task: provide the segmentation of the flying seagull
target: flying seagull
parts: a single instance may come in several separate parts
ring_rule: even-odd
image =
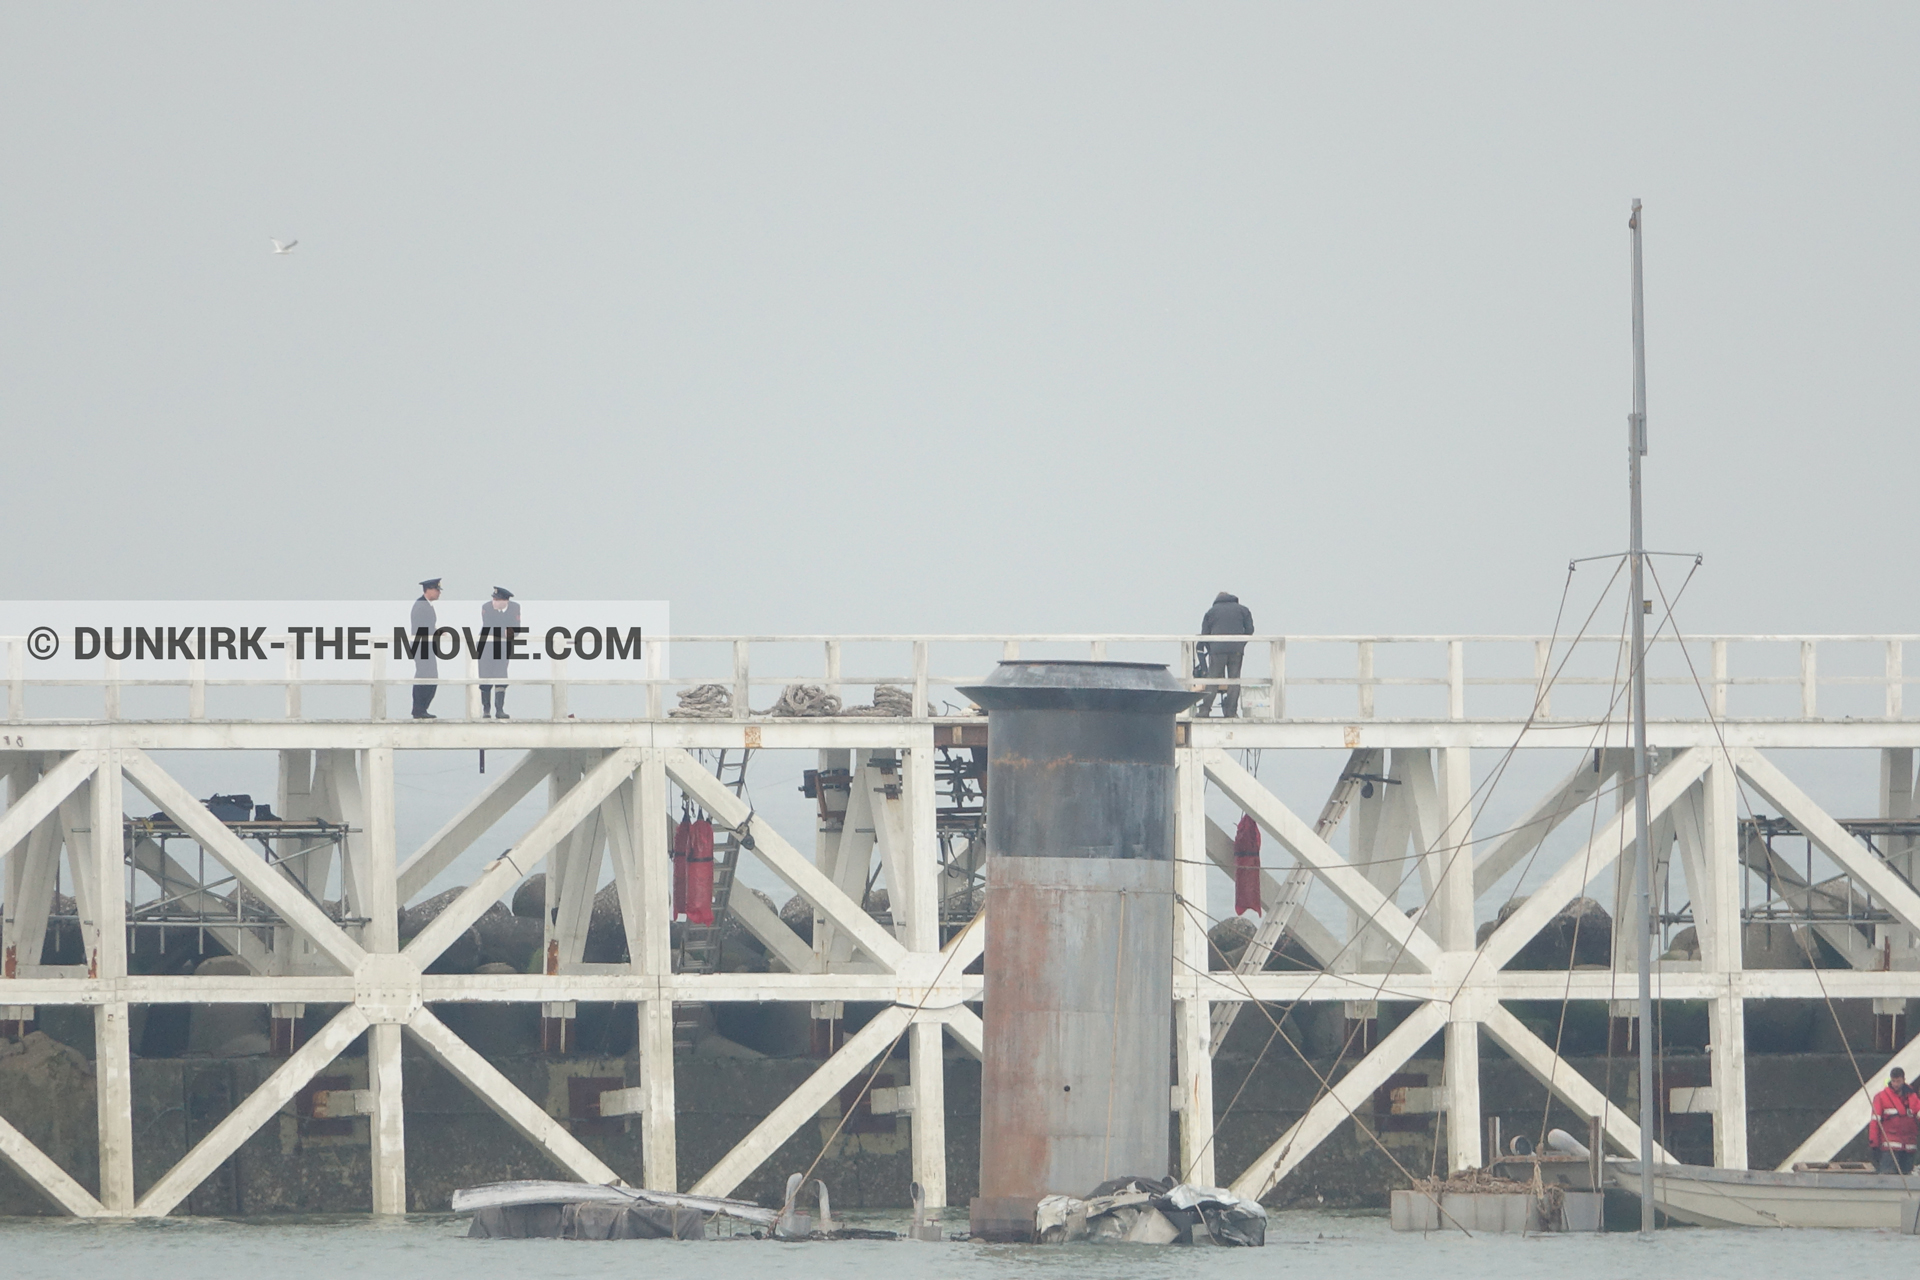
[[[297,239],[284,242],[277,239],[271,239],[274,254],[289,254],[298,244]]]

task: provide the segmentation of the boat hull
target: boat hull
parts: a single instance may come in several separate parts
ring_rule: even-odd
[[[1654,1195],[1661,1209],[1675,1220],[1701,1226],[1902,1229],[1904,1208],[1909,1200],[1920,1199],[1920,1175],[1812,1173],[1719,1169],[1699,1166],[1662,1164],[1654,1166]],[[1637,1193],[1640,1185],[1638,1162],[1608,1162],[1613,1185]]]

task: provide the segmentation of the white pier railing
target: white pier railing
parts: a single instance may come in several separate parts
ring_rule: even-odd
[[[1009,635],[694,635],[647,641],[639,674],[585,676],[563,660],[529,659],[516,663],[504,684],[546,691],[545,706],[517,710],[553,718],[649,720],[672,716],[681,694],[701,685],[720,685],[727,696],[705,718],[748,720],[763,717],[786,685],[816,685],[847,702],[881,685],[907,693],[912,720],[967,714],[969,703],[957,690],[984,677],[999,659],[1036,658],[1159,662],[1194,677],[1195,686],[1238,687],[1242,718],[1259,721],[1438,720],[1584,722],[1620,707],[1626,676],[1623,638],[1473,635],[1202,636],[1133,634]],[[1654,638],[1648,663],[1653,719],[1853,721],[1908,719],[1904,649],[1916,635],[1717,635]],[[11,723],[41,719],[396,719],[416,676],[381,655],[340,675],[335,664],[304,663],[289,652],[273,675],[226,676],[204,661],[179,661],[161,674],[128,674],[115,659],[97,658],[97,674],[39,677],[23,637],[2,637],[7,656],[6,716]],[[432,682],[466,695],[450,710],[478,715],[477,685],[504,682],[482,676],[471,659],[448,662]],[[1196,655],[1207,643],[1244,645],[1239,675],[1198,678]],[[186,696],[132,706],[150,691],[182,691]]]

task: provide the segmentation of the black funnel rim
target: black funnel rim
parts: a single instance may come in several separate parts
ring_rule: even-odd
[[[1127,668],[1154,670],[1168,670],[1168,664],[1164,663],[1098,659],[1067,659],[1038,658],[1034,659],[1003,659],[998,662],[998,667],[1023,667],[1046,666],[1073,667]]]
[[[1200,697],[1162,663],[1072,659],[1013,659],[1001,661],[994,672],[981,684],[959,687],[958,691],[990,712],[998,710],[1096,710],[1171,716],[1191,706]]]

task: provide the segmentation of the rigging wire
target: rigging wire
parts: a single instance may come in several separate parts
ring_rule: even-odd
[[[1506,750],[1495,770],[1468,798],[1465,809],[1475,817],[1482,812],[1495,787],[1517,751],[1520,743],[1537,719],[1545,696],[1573,656],[1605,597],[1606,592],[1617,578],[1625,562],[1623,557],[1619,557],[1614,572],[1583,623],[1580,631],[1569,644],[1566,654],[1558,668],[1554,668],[1551,674],[1543,671],[1540,681],[1536,685],[1536,693],[1531,711],[1515,740]],[[1407,860],[1410,865],[1390,894],[1383,894],[1381,903],[1368,915],[1365,923],[1351,931],[1347,940],[1332,957],[1328,957],[1323,963],[1327,966],[1316,973],[1309,981],[1307,986],[1290,1004],[1290,1008],[1306,998],[1307,994],[1321,977],[1332,971],[1331,966],[1367,932],[1367,926],[1377,924],[1380,910],[1386,906],[1394,903],[1413,875],[1418,871],[1425,860],[1441,850],[1431,848],[1425,855]],[[1410,919],[1411,925],[1406,936],[1410,938],[1414,930],[1418,929],[1440,888],[1445,882],[1446,875],[1454,861],[1468,847],[1469,841],[1456,841],[1451,848],[1446,866],[1434,878],[1434,888],[1426,894],[1426,898]],[[1406,942],[1391,940],[1395,953],[1389,957],[1372,998],[1375,1002],[1386,990],[1388,980],[1394,967],[1404,955]],[[1567,578],[1563,584],[1563,595],[1557,611],[1553,636],[1549,643],[1549,653],[1558,640],[1560,627],[1571,585],[1571,576],[1574,571],[1574,565],[1570,564]],[[1347,1048],[1351,1046],[1354,1036],[1351,1032],[1342,1047],[1341,1053],[1333,1065],[1336,1070],[1344,1059]],[[1321,1086],[1309,1106],[1317,1104],[1330,1087],[1323,1077]],[[1452,815],[1442,829],[1448,831],[1461,815],[1457,813]],[[1287,1039],[1289,1046],[1305,1061],[1297,1046]],[[1236,1102],[1245,1087],[1245,1080],[1235,1095]],[[1477,797],[1480,801],[1480,808],[1476,811],[1472,805]],[[1308,1063],[1310,1069],[1319,1075],[1318,1070]],[[1470,818],[1466,829],[1471,830],[1472,819]],[[1608,720],[1602,722],[1602,729],[1610,720],[1610,713]],[[1271,1018],[1262,1005],[1263,1014]],[[1219,1119],[1225,1120],[1225,1112]]]
[[[1558,1067],[1561,1060],[1574,965],[1577,961],[1580,931],[1587,913],[1581,912],[1576,916],[1573,939],[1569,952],[1568,964],[1553,1045],[1554,1062],[1549,1071],[1547,1086],[1547,1096],[1543,1103],[1541,1122],[1536,1147],[1545,1143],[1550,1120],[1553,1097],[1552,1081],[1557,1077]],[[1597,837],[1600,800],[1596,793],[1590,818],[1588,838],[1583,844],[1585,866],[1590,869],[1594,843]],[[1613,692],[1608,705],[1608,728],[1612,727],[1612,711],[1617,705],[1621,685],[1620,668],[1622,650],[1617,649],[1612,687]],[[1603,1088],[1603,1113],[1600,1118],[1603,1133],[1611,1106],[1611,1094]],[[1607,1071],[1604,1078],[1611,1084],[1612,1043],[1610,1034],[1607,1046]],[[1582,877],[1582,893],[1591,878],[1590,873]],[[1616,919],[1612,926],[1616,931],[1619,926]],[[1535,857],[1539,851],[1539,846],[1535,846]],[[1619,866],[1617,850],[1615,865]],[[1627,621],[1623,618],[1623,633]],[[1624,842],[1624,823],[1621,835]]]
[[[945,947],[943,962],[933,979],[924,990],[908,1021],[895,1036],[886,1049],[877,1055],[872,1070],[861,1085],[853,1103],[843,1107],[841,1116],[814,1159],[802,1176],[799,1186],[803,1188],[831,1149],[861,1100],[868,1096],[878,1076],[916,1021],[955,958],[961,953],[960,943],[984,916],[984,911],[975,914]]]
[[[1689,573],[1688,577],[1682,585],[1681,590],[1677,592],[1671,601],[1667,600],[1663,590],[1661,593],[1665,609],[1661,624],[1656,627],[1655,639],[1663,628],[1670,622],[1674,622],[1676,642],[1681,640],[1674,617],[1674,608],[1678,603],[1686,587],[1691,581],[1700,564],[1700,560],[1696,556],[1694,570]],[[1709,1182],[1703,1183],[1696,1179],[1695,1184],[1709,1187],[1724,1198],[1733,1199],[1744,1204],[1717,1184]],[[1549,1092],[1549,1098],[1548,1107],[1550,1108],[1552,1091],[1551,1080],[1557,1073],[1557,1065],[1559,1061],[1558,1046],[1556,1045],[1555,1055],[1555,1067],[1550,1071],[1548,1084]],[[1603,1108],[1611,1111],[1611,1098],[1609,1090],[1602,1090]],[[1609,1036],[1608,1055],[1608,1066],[1607,1079],[1610,1087],[1611,1079],[1612,1044]],[[1657,1028],[1641,1027],[1641,1035],[1653,1034],[1657,1036],[1660,1034]],[[1478,964],[1480,954],[1476,949],[1475,958],[1468,966],[1467,973],[1471,973],[1473,968]],[[1755,1206],[1748,1206],[1764,1216],[1771,1217],[1775,1216]],[[1642,663],[1645,659],[1645,654],[1634,654],[1635,663]],[[1624,849],[1625,837],[1625,827],[1622,823],[1621,830],[1622,849]],[[1617,985],[1618,977],[1617,970],[1611,967],[1613,980]],[[1611,589],[1613,579],[1610,579],[1607,587],[1603,591],[1602,600],[1606,591]],[[1570,990],[1571,977],[1571,959],[1567,979]],[[1641,856],[1651,856],[1651,850],[1641,850]],[[1563,996],[1563,1006],[1562,1015],[1563,1021],[1566,1001]],[[1514,748],[1510,748],[1506,758],[1510,758]],[[1686,649],[1682,641],[1680,646],[1684,655]],[[1591,838],[1588,843],[1589,858],[1591,851]],[[1618,678],[1618,666],[1616,661],[1616,685]],[[1687,654],[1687,660],[1691,668],[1691,657]],[[1576,919],[1576,941],[1579,923]],[[1577,640],[1570,647],[1569,657],[1573,646],[1578,644]],[[1460,988],[1464,988],[1465,980],[1464,975]],[[1617,705],[1617,693],[1614,701],[1612,705]],[[1609,710],[1609,723],[1611,718],[1611,704]],[[1603,1113],[1602,1120],[1604,1130],[1605,1117]],[[1696,685],[1698,685],[1697,672],[1695,678]],[[1598,609],[1598,602],[1596,602],[1595,613]],[[1616,568],[1615,579],[1618,575],[1618,569]],[[1629,609],[1634,606],[1629,601]],[[1597,802],[1595,811],[1597,820]],[[1582,886],[1583,892],[1585,887],[1584,882]],[[1503,757],[1503,766],[1506,761]],[[1539,851],[1536,847],[1536,856]],[[1518,746],[1517,740],[1514,747]],[[1561,669],[1565,669],[1563,663]],[[1516,892],[1518,883],[1516,882]]]
[[[1750,820],[1757,818],[1745,781],[1741,778],[1725,736],[1724,728],[1702,683],[1691,656],[1683,642],[1679,645],[1695,689],[1699,695],[1715,736],[1724,763],[1735,783],[1735,789]],[[1838,1010],[1821,974],[1816,951],[1803,942],[1802,947],[1807,953],[1810,968],[1821,991],[1823,1001],[1845,1051],[1861,1092],[1871,1102],[1872,1094],[1840,1019]],[[1661,595],[1664,604],[1667,598],[1656,571],[1652,576],[1656,591]],[[1743,951],[1745,938],[1745,921],[1736,919],[1737,930]],[[1744,874],[1749,873],[1744,857],[1736,847],[1736,863]],[[1694,575],[1691,571],[1673,600],[1675,605]],[[1903,1190],[1907,1189],[1908,1174],[1902,1172],[1901,1177]],[[1729,927],[1726,921],[1721,927]],[[1675,634],[1679,635],[1676,623]]]
[[[1332,1072],[1323,1074],[1284,1031],[1282,1021],[1275,1019],[1264,1003],[1255,998],[1246,983],[1245,976],[1234,970],[1230,970],[1239,982],[1248,999],[1269,1021],[1273,1027],[1268,1043],[1276,1036],[1285,1042],[1316,1077],[1320,1088],[1315,1098],[1315,1105],[1323,1096],[1332,1096],[1346,1113],[1348,1117],[1381,1151],[1409,1181],[1419,1190],[1418,1182],[1400,1161],[1371,1128],[1364,1123],[1351,1107],[1333,1091]],[[1470,1238],[1471,1234],[1431,1191],[1422,1191],[1433,1204],[1437,1211]],[[1192,918],[1196,915],[1195,905],[1182,895],[1176,894],[1176,899]],[[1209,936],[1209,942],[1225,962],[1225,956]],[[1191,963],[1176,955],[1175,959],[1190,969],[1194,969]],[[1183,1173],[1182,1180],[1192,1175],[1192,1168],[1191,1164]],[[1336,1059],[1333,1069],[1337,1070],[1340,1060]],[[1282,1151],[1282,1160],[1291,1147]],[[1247,1081],[1243,1081],[1240,1089],[1244,1090]],[[1211,971],[1202,975],[1211,978]],[[1200,916],[1206,916],[1204,911],[1197,913]],[[1234,1101],[1238,1100],[1239,1093],[1237,1091]],[[1349,1043],[1353,1033],[1349,1033]],[[1262,1056],[1266,1053],[1263,1047]],[[1250,1072],[1247,1080],[1251,1079]]]

